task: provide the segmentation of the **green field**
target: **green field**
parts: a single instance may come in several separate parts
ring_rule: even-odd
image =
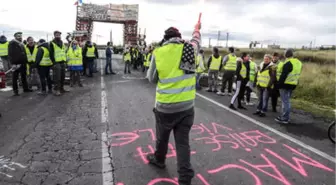
[[[333,110],[335,109],[335,86],[336,82],[335,78],[336,73],[335,68],[335,50],[315,51],[298,50],[294,53],[295,57],[299,58],[303,63],[303,68],[302,73],[299,84],[297,88],[294,92],[293,99],[294,97],[293,106],[296,108],[312,113],[317,116],[327,117],[330,118],[334,118],[335,114]],[[262,59],[265,54],[272,54],[273,52],[277,52],[283,54],[285,50],[255,49],[253,52],[249,49],[237,49],[239,50],[235,53],[239,56],[242,52],[253,53],[253,58],[254,58],[255,62],[260,63]],[[206,59],[211,55],[211,49],[205,49],[205,53]],[[220,50],[220,54],[224,55],[228,53],[225,49]]]

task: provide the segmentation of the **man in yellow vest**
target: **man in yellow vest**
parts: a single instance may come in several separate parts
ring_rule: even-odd
[[[132,58],[131,53],[131,48],[127,47],[124,52],[123,57],[123,61],[125,62],[124,73],[124,74],[128,73],[131,74],[131,69],[130,71]]]
[[[98,53],[96,49],[96,48],[91,41],[87,41],[87,42],[84,48],[83,49],[83,60],[87,61],[86,62],[86,64],[89,70],[89,74],[88,77],[93,77],[94,69],[94,60],[98,58]]]
[[[277,112],[277,107],[278,97],[280,96],[279,89],[277,85],[277,83],[275,83],[271,93],[272,108],[273,112]],[[273,54],[272,62],[274,65],[274,71],[276,71],[277,65],[282,62],[280,61],[279,60],[279,53],[275,52]]]
[[[209,88],[207,90],[208,92],[212,92],[217,93],[217,85],[219,70],[221,69],[222,65],[222,58],[219,54],[219,52],[218,48],[214,47],[212,56],[209,57],[207,65],[208,69],[209,69],[208,74],[208,84]]]
[[[230,53],[223,58],[222,67],[223,65],[224,71],[222,78],[222,84],[221,91],[216,94],[221,95],[226,95],[225,91],[227,83],[228,85],[228,95],[231,96],[232,96],[232,88],[234,77],[236,72],[237,64],[236,60],[237,58],[233,47],[229,47],[229,51]]]
[[[50,75],[50,71],[53,64],[50,58],[49,45],[44,39],[40,39],[38,43],[38,50],[36,56],[36,64],[38,69],[41,85],[41,91],[38,93],[41,95],[45,95],[47,94],[46,87],[47,85],[48,89],[48,93],[51,94],[52,94],[52,81]]]
[[[33,84],[37,86],[38,90],[40,88],[40,84],[37,69],[36,62],[36,57],[38,49],[36,45],[35,44],[34,40],[32,37],[28,37],[27,40],[27,45],[25,45],[25,48],[27,56],[28,61],[27,66],[27,75],[28,85],[30,89],[32,88]]]
[[[200,82],[201,74],[205,71],[204,62],[204,50],[200,49],[199,53],[196,59],[196,70],[197,74],[196,79],[196,88],[197,90],[201,90],[202,88],[200,84]]]
[[[243,52],[241,58],[237,58],[237,65],[236,74],[237,78],[236,83],[236,89],[235,93],[232,97],[229,108],[236,110],[235,106],[234,108],[234,103],[238,97],[238,108],[246,110],[246,108],[241,105],[243,104],[241,104],[244,97],[246,85],[249,81],[250,75],[250,66],[249,57],[247,53]]]
[[[55,31],[54,34],[54,38],[50,43],[50,57],[54,65],[54,69],[53,70],[55,79],[53,79],[53,80],[55,84],[54,88],[56,96],[60,96],[62,92],[63,93],[67,92],[69,91],[64,89],[65,74],[66,62],[66,49],[64,44],[62,40],[61,39],[61,32],[59,31]]]
[[[293,49],[287,49],[285,52],[286,61],[282,63],[277,66],[277,73],[278,87],[280,92],[280,96],[282,101],[282,115],[274,119],[276,121],[282,124],[288,124],[290,120],[290,116],[291,106],[290,99],[293,92],[297,86],[298,84],[302,69],[302,65],[301,61],[296,58],[293,57],[294,53]]]
[[[254,88],[256,84],[256,76],[258,71],[258,67],[256,63],[253,60],[252,55],[249,55],[250,67],[250,77],[249,81],[246,86],[246,91],[245,95],[246,99],[246,104],[247,106],[251,106],[255,105],[251,102],[250,103],[251,97],[251,93],[252,93]]]
[[[83,64],[82,59],[83,61],[82,54],[82,50],[77,41],[75,40],[71,42],[69,48],[67,52],[67,57],[68,61],[67,62],[70,73],[70,85],[71,87],[76,84],[80,87],[84,87],[83,86],[80,79],[80,71],[84,70],[83,69]]]
[[[272,88],[275,81],[276,76],[273,67],[274,64],[271,62],[272,58],[272,56],[268,54],[267,53],[264,57],[264,61],[265,62],[261,63],[260,70],[257,74],[257,85],[259,93],[259,104],[258,102],[257,110],[254,114],[254,115],[258,115],[261,117],[265,117],[266,115],[268,104],[269,96],[272,91]]]
[[[161,47],[157,48],[153,55],[151,64],[148,73],[149,81],[153,83],[157,83],[156,98],[156,104],[153,110],[156,118],[157,140],[155,153],[147,156],[149,163],[161,168],[165,168],[165,162],[170,134],[172,130],[174,133],[177,155],[178,175],[179,173],[178,182],[181,185],[191,185],[191,181],[194,175],[194,171],[190,162],[190,156],[189,133],[194,121],[194,101],[196,94],[195,86],[196,82],[195,74],[196,68],[196,56],[194,51],[198,52],[200,44],[200,24],[196,24],[193,36],[190,43],[186,43],[181,39],[181,35],[177,28],[171,27],[165,31],[164,41]]]
[[[7,71],[11,68],[10,63],[8,57],[8,48],[9,42],[8,42],[6,37],[3,35],[1,35],[0,38],[0,57],[3,63],[4,69],[6,71]]]

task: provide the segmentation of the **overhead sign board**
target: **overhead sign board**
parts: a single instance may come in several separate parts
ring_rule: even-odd
[[[138,15],[139,5],[137,4],[134,5],[116,4],[99,5],[95,4],[83,4],[80,6],[78,6],[78,14],[77,16],[82,19],[85,19],[100,22],[120,22],[132,20],[138,21]]]

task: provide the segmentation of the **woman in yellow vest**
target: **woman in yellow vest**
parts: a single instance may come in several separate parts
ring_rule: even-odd
[[[27,80],[29,89],[32,89],[32,85],[36,85],[39,90],[40,86],[40,81],[39,76],[37,70],[36,62],[36,57],[38,49],[34,42],[34,40],[32,37],[28,37],[27,40],[27,45],[25,45],[25,49],[27,57],[27,62],[28,60],[27,67]]]
[[[125,50],[123,56],[124,54],[123,59],[125,63],[124,73],[125,75],[127,71],[130,75],[131,73],[131,69],[130,71],[131,65],[132,56],[131,58],[131,52],[130,48],[127,47]]]
[[[258,107],[257,105],[257,110],[254,114],[254,115],[258,115],[261,117],[265,117],[266,115],[265,113],[267,112],[268,102],[272,88],[276,78],[275,73],[273,66],[274,64],[270,61],[272,60],[272,56],[268,54],[267,53],[264,57],[264,62],[262,62],[260,66],[260,70],[257,74],[257,86],[259,93],[259,97],[258,95],[259,100]]]
[[[70,85],[71,87],[75,84],[77,83],[79,87],[83,87],[82,86],[80,78],[80,73],[83,69],[82,53],[82,49],[81,48],[76,40],[75,40],[71,42],[69,48],[67,52],[67,62],[70,73]]]
[[[41,83],[41,92],[38,93],[41,95],[46,95],[46,84],[48,87],[48,93],[51,94],[52,92],[52,81],[50,75],[50,71],[53,64],[52,60],[50,58],[50,54],[49,45],[44,39],[40,39],[38,43],[38,49],[36,57],[36,65],[37,65]]]

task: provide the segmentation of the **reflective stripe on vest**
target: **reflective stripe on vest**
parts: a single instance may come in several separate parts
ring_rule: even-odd
[[[156,67],[158,72],[159,80],[157,85],[156,96],[156,101],[160,103],[177,103],[181,102],[194,100],[196,95],[195,87],[196,81],[195,74],[187,74],[182,70],[179,69],[183,48],[183,44],[168,44],[159,48],[155,52],[155,59]]]
[[[42,48],[44,52],[43,53],[43,57],[39,65],[42,66],[52,66],[53,64],[50,58],[50,55],[49,50],[44,47],[40,47]]]
[[[95,52],[94,54],[95,50],[95,48],[93,45],[90,49],[89,47],[87,48],[86,57],[95,57]]]
[[[211,70],[219,70],[220,65],[222,61],[222,57],[220,56],[217,58],[215,58],[212,54],[212,57],[210,67]]]
[[[285,63],[290,62],[291,62],[291,63],[293,67],[292,71],[289,73],[284,83],[286,84],[293,85],[297,85],[300,77],[302,68],[302,64],[301,61],[296,58],[291,58],[290,60]]]
[[[37,46],[34,46],[34,49],[32,55],[31,53],[28,46],[26,44],[25,47],[27,58],[29,63],[32,63],[36,61],[37,49],[38,51]]]
[[[256,62],[255,64],[253,61],[250,61],[250,79],[249,80],[253,82],[254,82],[256,74],[255,75],[256,71],[255,73]]]
[[[225,70],[231,71],[235,71],[237,67],[237,63],[236,61],[237,57],[232,55],[233,54],[229,54],[228,56],[229,58],[224,67]]]
[[[77,45],[77,49],[74,51],[72,47],[70,47],[67,53],[68,61],[68,66],[81,66],[83,65],[82,60],[82,49],[78,46]]]
[[[270,80],[269,69],[267,69],[261,72],[259,70],[258,74],[257,85],[261,87],[266,88],[268,85]]]
[[[53,44],[54,50],[54,54],[55,62],[61,62],[66,61],[66,57],[65,48],[64,44],[63,44],[61,49],[58,45],[53,42],[50,42]]]
[[[0,56],[8,56],[8,48],[9,42],[8,42],[1,44],[0,42]]]

